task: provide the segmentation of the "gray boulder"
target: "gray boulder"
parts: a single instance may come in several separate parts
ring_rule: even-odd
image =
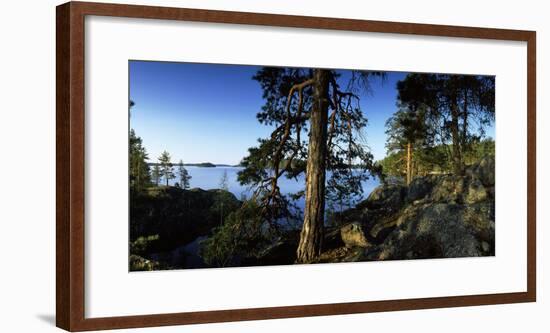
[[[386,210],[392,211],[400,209],[404,202],[405,197],[407,192],[407,187],[400,185],[381,185],[374,189],[369,196],[366,201],[358,205],[358,207],[362,207],[370,209],[378,209],[382,208]]]
[[[384,260],[434,258],[471,257],[494,255],[494,213],[491,209],[492,204],[482,204],[474,206],[467,206],[454,203],[432,203],[407,207],[397,221],[397,228],[379,246],[379,251],[373,259]]]
[[[365,236],[365,234],[361,224],[357,223],[351,223],[340,228],[340,235],[343,242],[347,248],[360,247],[366,247],[370,246],[370,245]]]
[[[495,183],[495,160],[494,156],[490,156],[484,158],[476,165],[471,168],[471,173],[478,177],[483,185],[486,187],[494,187]]]
[[[431,193],[430,201],[437,202],[456,203],[462,201],[462,195],[467,185],[465,178],[461,176],[451,175],[444,175],[440,176],[433,189]]]
[[[434,184],[434,178],[430,176],[424,177],[417,177],[413,179],[408,188],[407,193],[407,202],[413,202],[417,200],[420,200],[424,198],[432,191]]]
[[[473,177],[469,179],[467,190],[463,197],[463,201],[467,204],[473,204],[479,202],[485,201],[488,197],[488,192],[478,177]]]

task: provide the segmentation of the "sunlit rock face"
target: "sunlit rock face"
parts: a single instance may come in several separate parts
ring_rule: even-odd
[[[327,250],[322,257],[322,262],[380,260],[389,260],[495,256],[495,209],[494,186],[494,158],[484,158],[478,163],[467,168],[463,175],[433,175],[415,178],[409,186],[397,185],[382,185],[373,191],[369,198],[353,209],[343,213],[341,218],[344,222],[340,233],[344,246]]]

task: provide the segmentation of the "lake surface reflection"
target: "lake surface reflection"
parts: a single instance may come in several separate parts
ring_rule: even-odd
[[[240,184],[237,179],[239,171],[243,169],[242,167],[207,167],[185,166],[191,178],[190,183],[190,188],[200,188],[206,190],[220,188],[221,180],[225,172],[227,175],[227,184],[229,191],[235,195],[239,200],[245,195],[248,199],[254,190]],[[304,189],[305,181],[303,174],[296,179],[288,179],[284,176],[279,179],[279,186],[283,194],[295,193]],[[379,180],[372,175],[368,180],[362,183],[363,189],[363,198],[355,198],[359,200],[366,198],[379,184]],[[299,208],[303,209],[304,205],[303,199],[299,199],[296,203]],[[180,180],[176,178],[170,181],[171,186]]]

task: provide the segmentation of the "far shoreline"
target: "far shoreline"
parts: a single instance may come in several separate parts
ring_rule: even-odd
[[[199,163],[183,163],[183,166],[188,167],[196,167],[207,168],[226,167],[242,167],[241,165],[237,164],[238,165],[224,164],[217,164],[209,162],[203,162]],[[161,165],[160,163],[150,162],[152,163],[147,163],[148,166],[152,166]],[[179,164],[177,163],[172,163],[171,162],[172,166],[176,166]]]

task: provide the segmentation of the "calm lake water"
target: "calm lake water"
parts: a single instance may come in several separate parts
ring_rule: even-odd
[[[227,173],[227,184],[230,192],[234,194],[239,200],[243,195],[250,198],[252,190],[240,184],[237,179],[238,172],[244,168],[240,167],[201,167],[187,166],[186,169],[191,177],[190,184],[190,188],[200,188],[206,190],[220,188],[220,182],[224,174]],[[305,181],[303,175],[296,180],[292,179],[288,179],[284,176],[279,179],[279,186],[283,194],[295,193],[304,189]],[[379,184],[379,180],[371,176],[367,181],[363,182],[363,198],[356,198],[360,200],[367,197]],[[304,204],[303,199],[297,202],[298,207],[303,208]],[[176,178],[169,183],[173,185],[180,180]]]

